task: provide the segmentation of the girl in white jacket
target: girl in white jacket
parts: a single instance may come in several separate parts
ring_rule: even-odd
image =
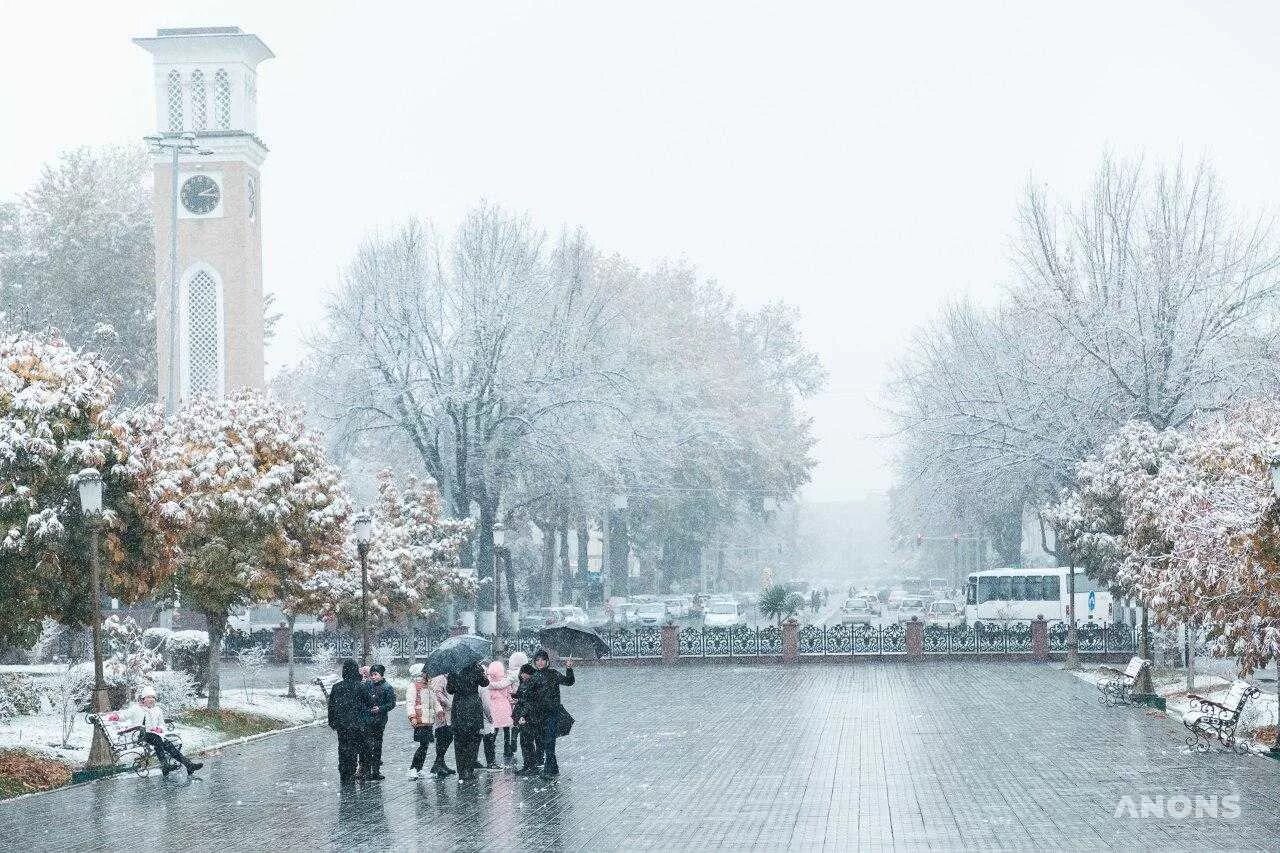
[[[413,668],[413,678],[406,692],[406,704],[408,720],[413,730],[413,738],[418,745],[407,774],[409,779],[418,779],[433,741],[433,730],[441,709],[435,692],[430,686],[423,666],[419,664]]]
[[[161,764],[162,774],[166,776],[177,766],[170,762],[170,758],[186,768],[188,775],[203,767],[202,763],[189,761],[177,746],[165,737],[169,730],[163,709],[156,702],[156,692],[149,686],[139,690],[136,704],[118,712],[113,712],[105,716],[104,720],[117,724],[122,731],[137,727],[141,729],[139,737],[154,748]]]

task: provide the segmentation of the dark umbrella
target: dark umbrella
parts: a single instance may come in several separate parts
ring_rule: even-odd
[[[425,666],[428,677],[446,674],[457,674],[491,656],[492,652],[492,641],[476,634],[467,634],[448,638],[427,655]]]
[[[610,654],[610,647],[601,637],[592,630],[565,624],[545,628],[539,631],[538,637],[543,646],[553,651],[562,658],[569,658],[587,660],[595,660]]]

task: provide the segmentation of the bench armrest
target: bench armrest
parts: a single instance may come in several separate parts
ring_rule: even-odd
[[[1221,703],[1198,694],[1188,694],[1188,699],[1203,705],[1209,705],[1224,712],[1233,712],[1231,709]]]

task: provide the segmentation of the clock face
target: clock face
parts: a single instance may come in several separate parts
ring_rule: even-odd
[[[206,175],[194,175],[184,181],[181,188],[181,199],[184,206],[191,214],[202,215],[210,213],[217,208],[220,200],[220,189],[218,183]]]
[[[251,220],[256,219],[257,207],[257,185],[254,179],[250,177],[247,184],[248,215]]]

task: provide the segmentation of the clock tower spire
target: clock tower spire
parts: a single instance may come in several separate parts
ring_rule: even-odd
[[[153,56],[157,128],[153,207],[155,216],[157,345],[160,397],[171,405],[200,394],[221,396],[238,388],[264,386],[263,290],[261,256],[262,197],[259,171],[268,151],[257,134],[257,64],[274,56],[259,38],[234,27],[158,29],[156,36],[133,39]]]

